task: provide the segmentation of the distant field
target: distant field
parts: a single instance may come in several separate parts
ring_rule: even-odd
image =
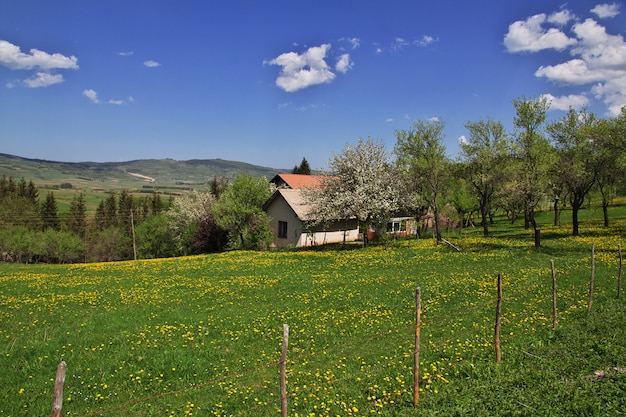
[[[285,252],[236,252],[175,259],[65,266],[0,264],[0,416],[41,416],[50,414],[54,375],[59,361],[67,361],[63,416],[161,416],[280,416],[278,363],[284,322],[290,326],[288,365],[289,416],[407,416],[622,415],[626,409],[626,297],[617,300],[618,246],[626,243],[626,211],[622,205],[612,210],[613,227],[604,229],[595,210],[585,210],[580,237],[572,238],[569,225],[550,227],[550,213],[542,215],[542,248],[535,250],[531,232],[501,220],[493,227],[494,237],[481,238],[479,228],[446,234],[447,238],[463,248],[462,252],[434,245],[431,239],[404,241],[367,248],[308,250]],[[414,317],[414,290],[419,286],[422,292],[421,389],[418,410],[412,408]],[[502,363],[494,363],[493,334],[497,273],[503,273]],[[555,261],[558,284],[559,327],[553,332],[550,260]],[[596,249],[596,277],[592,312],[587,312],[592,243]]]

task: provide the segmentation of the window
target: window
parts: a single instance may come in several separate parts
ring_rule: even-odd
[[[391,221],[387,223],[387,232],[406,232],[407,226],[407,220],[393,219]]]
[[[287,222],[281,221],[279,221],[278,224],[278,237],[281,238],[287,238]]]

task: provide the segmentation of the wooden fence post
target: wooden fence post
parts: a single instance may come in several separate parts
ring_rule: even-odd
[[[591,265],[591,276],[589,289],[588,302],[588,312],[590,312],[592,308],[593,293],[595,276],[595,244],[596,243],[592,244]]]
[[[556,273],[554,264],[554,260],[551,260],[552,280],[552,292],[553,314],[552,327],[554,331],[556,329],[557,321],[557,288]]]
[[[286,377],[286,363],[288,346],[289,332],[289,328],[287,324],[283,324],[283,340],[281,357],[280,362],[280,390],[281,412],[282,417],[287,417],[287,407],[288,405],[287,400]]]
[[[420,345],[421,323],[421,291],[420,287],[417,287],[416,292],[416,309],[415,340],[414,363],[414,394],[413,403],[414,409],[417,405],[419,400],[419,367]]]
[[[498,278],[497,284],[498,290],[498,294],[496,310],[496,318],[494,336],[494,340],[496,355],[496,361],[499,362],[501,361],[500,333],[501,322],[500,324],[501,316],[502,292],[502,273],[498,273]]]
[[[618,283],[617,294],[617,298],[620,299],[621,297],[622,275],[623,275],[623,260],[622,255],[621,246],[622,245],[618,244],[619,264]]]
[[[60,417],[62,409],[63,395],[63,389],[65,380],[66,370],[66,362],[62,361],[58,366],[56,375],[56,379],[54,389],[52,409],[51,417]]]

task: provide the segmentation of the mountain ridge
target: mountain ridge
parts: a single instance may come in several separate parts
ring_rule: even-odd
[[[28,158],[10,154],[0,153],[0,176],[4,175],[33,181],[38,186],[50,187],[71,184],[73,188],[108,188],[112,189],[140,187],[147,182],[157,187],[206,185],[214,178],[233,179],[237,174],[245,173],[255,177],[266,177],[270,179],[275,175],[286,170],[260,166],[238,161],[231,161],[218,158],[210,159],[196,159],[181,161],[169,158],[159,159],[140,159],[117,162],[95,162],[91,161],[75,162],[65,162],[34,158]]]

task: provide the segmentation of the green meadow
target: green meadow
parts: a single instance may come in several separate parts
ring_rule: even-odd
[[[626,206],[611,208],[612,227],[602,227],[601,210],[587,208],[583,213],[579,237],[572,237],[566,211],[561,227],[550,226],[550,212],[537,217],[542,225],[542,247],[535,249],[532,232],[500,218],[492,228],[493,236],[483,239],[480,228],[447,232],[444,237],[463,249],[460,253],[445,245],[436,246],[432,239],[388,241],[365,249],[355,247],[266,252],[234,251],[215,255],[130,262],[65,265],[0,264],[0,416],[49,416],[57,364],[67,362],[62,416],[280,416],[279,364],[284,324],[290,325],[287,370],[288,415],[293,416],[429,416],[624,415],[626,408],[626,294],[617,299],[618,245],[626,249]],[[418,408],[413,408],[413,367],[415,331],[415,290],[419,286],[422,293],[419,398]],[[503,277],[501,336],[502,362],[496,363],[493,342],[498,273]],[[558,325],[552,329],[552,259],[556,268]],[[592,310],[588,311],[592,244],[595,248],[595,276]]]

